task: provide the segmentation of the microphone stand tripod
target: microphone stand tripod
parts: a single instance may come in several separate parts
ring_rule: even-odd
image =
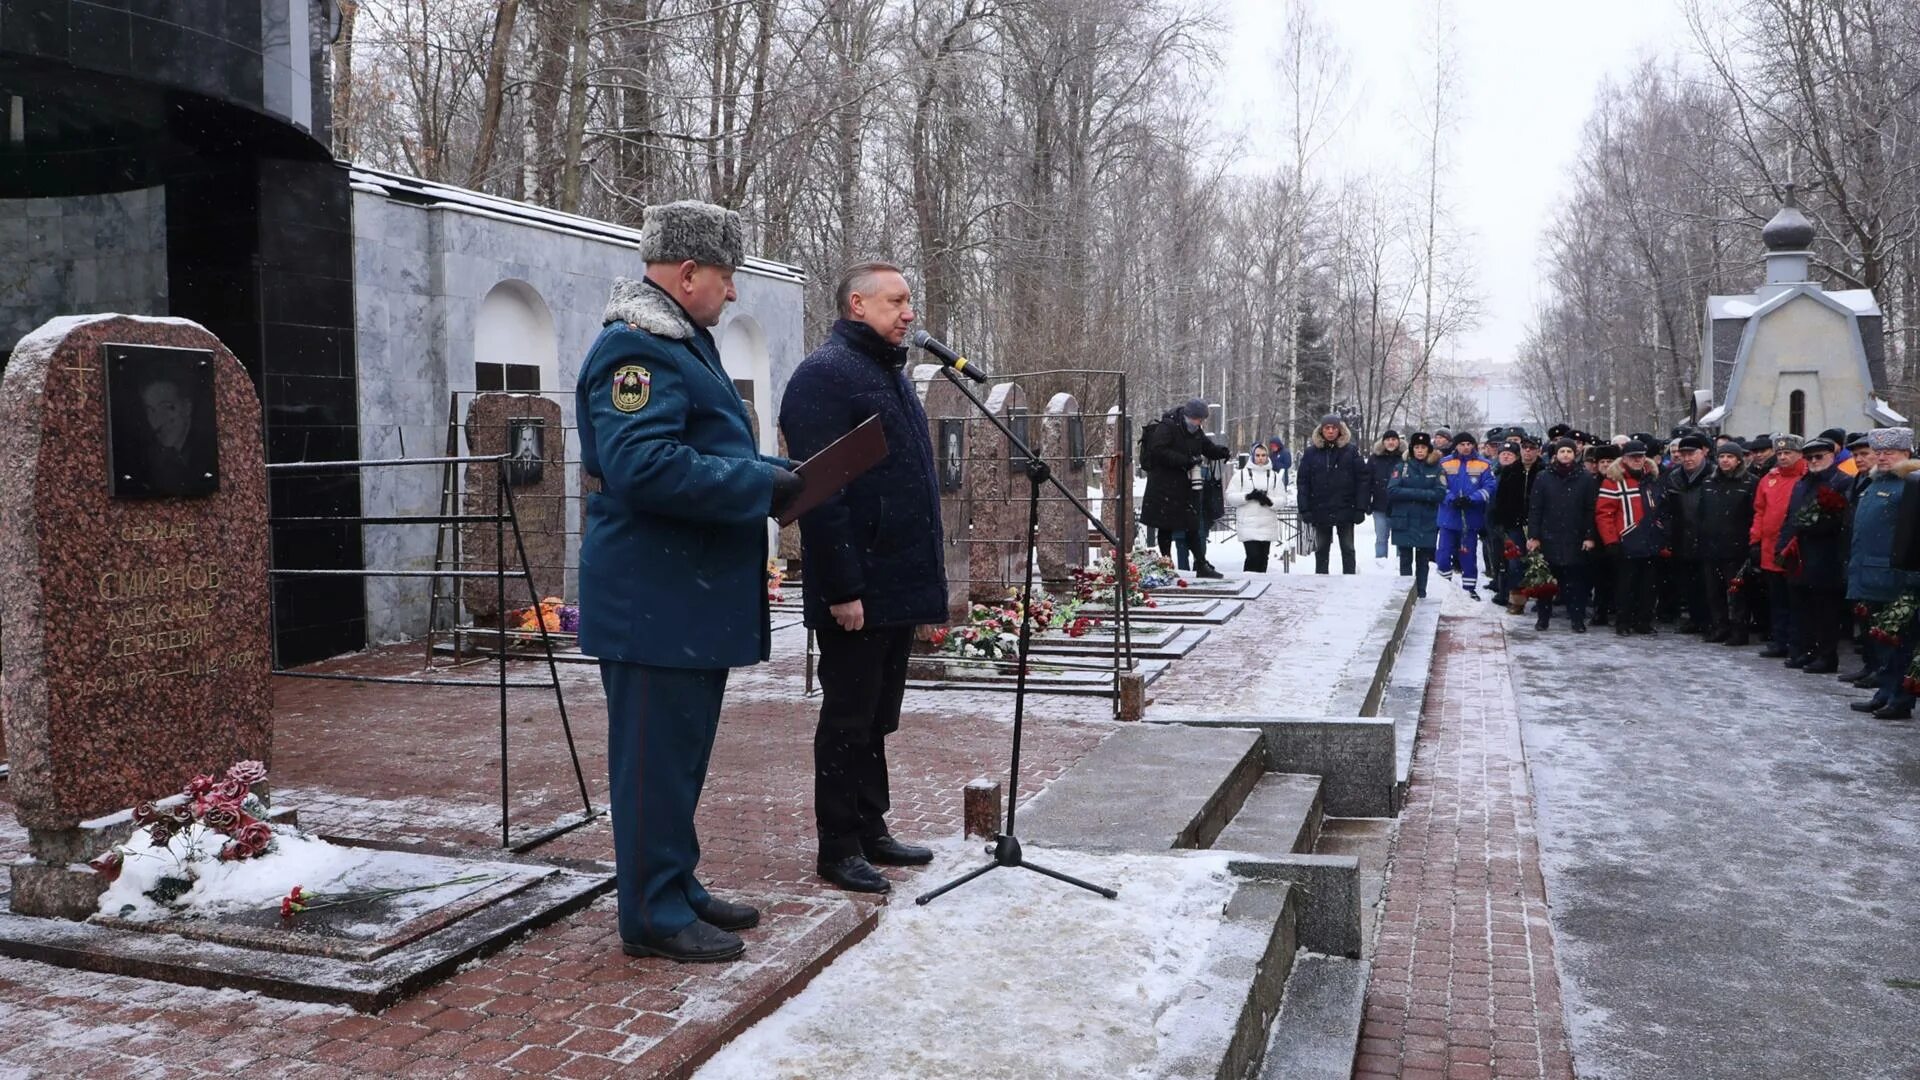
[[[1050,483],[1114,547],[1117,566],[1116,607],[1124,613],[1129,565],[1121,540],[1051,473],[1049,466],[963,382],[953,367],[942,364],[942,373],[1005,437],[1024,459],[1024,469],[1029,485],[1027,527],[1025,538],[1025,578],[1023,592],[1005,830],[985,850],[991,861],[917,897],[916,904],[923,905],[1000,867],[1023,868],[1111,899],[1118,897],[1115,889],[1092,884],[1026,860],[1015,830],[1020,762],[1032,626],[1031,615],[1041,487]],[[1130,477],[1122,476],[1120,482],[1130,482]]]

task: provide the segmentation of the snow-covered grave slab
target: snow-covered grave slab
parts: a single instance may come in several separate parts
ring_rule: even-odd
[[[1263,634],[1249,653],[1249,662],[1235,666],[1236,677],[1214,679],[1208,685],[1204,711],[1209,714],[1251,714],[1302,717],[1325,716],[1350,683],[1370,680],[1381,661],[1382,646],[1375,628],[1405,603],[1409,584],[1397,575],[1294,575],[1279,578],[1258,602],[1254,617]],[[1168,701],[1168,711],[1180,711],[1177,703]],[[1250,662],[1256,652],[1261,662]]]
[[[963,660],[939,655],[916,656],[910,661],[908,688],[922,690],[988,690],[1015,691],[1018,675],[1012,661]],[[1068,656],[1036,652],[1029,665],[1027,687],[1031,692],[1076,695],[1110,695],[1114,693],[1114,674],[1109,655],[1103,660],[1101,654]],[[1151,684],[1169,669],[1172,660],[1137,657],[1133,670]]]
[[[0,955],[184,984],[253,990],[271,996],[377,1010],[453,972],[460,964],[499,949],[521,934],[584,907],[613,884],[611,872],[587,872],[528,861],[493,860],[329,842],[284,828],[275,832],[273,853],[253,859],[222,862],[206,851],[189,865],[154,849],[142,832],[133,835],[121,874],[101,897],[99,913],[84,923],[13,914],[8,893],[0,893]],[[191,885],[173,894],[170,905],[155,901],[164,879],[182,880],[191,865]],[[312,910],[283,913],[281,901],[298,885]]]
[[[1246,604],[1242,601],[1203,596],[1189,596],[1186,589],[1156,591],[1152,594],[1153,606],[1134,605],[1129,608],[1129,618],[1135,623],[1184,623],[1223,624],[1239,614]],[[1087,604],[1081,609],[1082,613],[1097,618],[1115,617],[1115,608],[1105,604]]]
[[[1034,848],[1026,853],[1043,866],[1118,889],[1113,901],[1021,869],[999,869],[922,907],[900,899],[886,908],[875,931],[818,975],[802,992],[721,1050],[695,1075],[702,1080],[869,1076],[901,1080],[928,1078],[1153,1078],[1219,1075],[1246,1015],[1270,1018],[1273,1009],[1247,1008],[1250,998],[1276,1004],[1293,956],[1293,913],[1284,884],[1240,881],[1228,873],[1226,856],[1209,852],[1100,855]],[[935,865],[914,884],[928,889],[985,861],[979,843],[954,840],[940,844]]]

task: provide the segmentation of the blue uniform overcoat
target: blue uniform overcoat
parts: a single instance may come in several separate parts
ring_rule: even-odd
[[[603,490],[589,495],[580,556],[580,650],[604,660],[664,667],[710,669],[738,667],[763,661],[770,655],[770,622],[766,570],[769,514],[774,466],[785,461],[761,455],[746,407],[723,367],[713,337],[664,292],[646,280],[617,282],[602,330],[581,369],[575,399],[584,470],[603,481]]]

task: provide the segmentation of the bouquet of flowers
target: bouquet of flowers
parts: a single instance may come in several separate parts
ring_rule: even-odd
[[[1909,590],[1886,604],[1874,618],[1868,632],[1870,638],[1877,643],[1897,648],[1901,644],[1903,636],[1920,610],[1920,596]]]
[[[1817,488],[1813,499],[1801,508],[1795,519],[1796,525],[1802,528],[1813,528],[1831,520],[1845,510],[1847,505],[1846,497],[1834,488],[1823,486]]]
[[[192,888],[196,875],[188,864],[199,860],[217,844],[219,861],[230,862],[257,858],[274,850],[274,829],[265,821],[267,807],[250,789],[266,779],[267,769],[257,759],[234,763],[218,778],[208,773],[194,777],[175,798],[141,804],[131,813],[135,828],[146,835],[147,847],[134,854],[163,852],[174,859],[178,872],[161,878],[151,899],[167,905]],[[117,844],[89,864],[109,885],[119,878],[130,850],[127,844]]]
[[[1523,552],[1520,546],[1510,539],[1504,541],[1503,554],[1503,558],[1510,561],[1523,558]]]
[[[1522,570],[1522,581],[1520,587],[1513,591],[1519,595],[1542,601],[1550,601],[1559,593],[1559,586],[1543,553],[1536,551],[1526,557]]]
[[[1031,618],[1034,635],[1057,627],[1073,638],[1082,637],[1099,624],[1096,620],[1078,614],[1082,601],[1075,599],[1063,603],[1043,595],[1034,601],[1030,609],[1023,603],[1019,590],[1011,590],[1006,600],[996,605],[971,604],[968,622],[960,626],[935,629],[928,638],[938,654],[997,661],[1014,659],[1018,653],[1019,637],[1023,618]]]
[[[1118,580],[1111,557],[1106,557],[1095,562],[1092,566],[1071,568],[1070,573],[1075,599],[1083,603],[1092,603],[1118,607]],[[1151,567],[1144,572],[1140,560],[1149,554],[1136,549],[1133,562],[1128,567],[1127,603],[1131,607],[1156,608],[1156,603],[1144,590],[1148,587],[1160,587],[1151,583],[1161,576],[1159,567]],[[1185,583],[1177,575],[1171,575],[1171,581]],[[1165,560],[1157,553],[1150,553],[1154,559]]]

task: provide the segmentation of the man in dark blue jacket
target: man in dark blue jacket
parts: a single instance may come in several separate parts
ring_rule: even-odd
[[[836,296],[840,316],[826,341],[795,369],[781,402],[780,425],[792,454],[811,457],[870,417],[880,417],[889,450],[887,458],[826,503],[801,517],[805,622],[816,634],[823,699],[815,738],[815,799],[819,875],[844,889],[884,894],[891,884],[874,866],[930,863],[933,852],[891,837],[885,818],[890,806],[885,740],[898,726],[915,626],[943,623],[947,616],[938,478],[926,415],[903,370],[907,353],[902,344],[914,318],[908,284],[897,266],[866,262],[843,273]]]
[[[803,486],[784,459],[765,457],[709,331],[733,296],[732,275],[743,254],[740,216],[714,205],[684,201],[648,209],[640,238],[646,278],[615,282],[603,329],[582,366],[575,396],[584,471],[604,484],[589,497],[580,557],[582,651],[599,659],[608,702],[610,801],[617,867],[618,925],[626,953],[688,961],[732,960],[745,949],[735,931],[758,924],[758,910],[712,897],[694,875],[700,854],[693,819],[717,729],[729,669],[767,660],[771,642],[766,579],[768,516],[789,502]]]

